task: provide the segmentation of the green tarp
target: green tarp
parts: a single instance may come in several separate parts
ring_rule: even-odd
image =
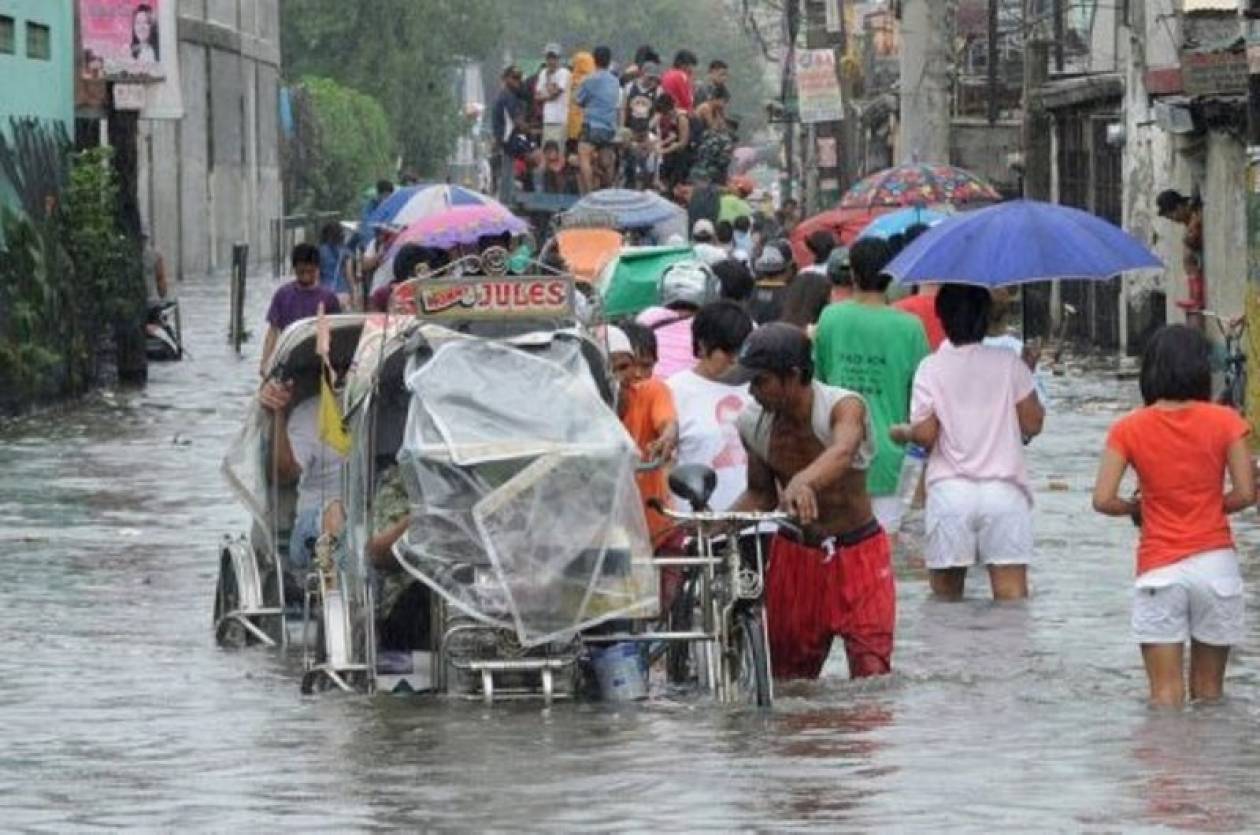
[[[634,315],[658,303],[658,287],[661,276],[667,267],[680,261],[692,259],[694,255],[690,246],[644,247],[626,248],[604,268],[600,278],[599,288],[604,300],[604,317],[610,320]]]

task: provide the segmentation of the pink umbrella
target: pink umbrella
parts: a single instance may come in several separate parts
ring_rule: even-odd
[[[518,235],[529,231],[526,223],[497,204],[454,207],[423,218],[404,228],[394,241],[386,259],[391,260],[401,246],[410,243],[441,249],[449,249],[462,245],[475,245],[484,236]]]

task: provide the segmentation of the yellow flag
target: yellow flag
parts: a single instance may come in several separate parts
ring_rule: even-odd
[[[321,374],[320,399],[318,417],[318,425],[319,437],[323,442],[343,456],[347,455],[351,448],[351,438],[344,426],[342,415],[334,393],[329,383],[327,374]]]

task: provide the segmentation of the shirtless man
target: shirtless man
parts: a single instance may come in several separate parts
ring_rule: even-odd
[[[802,330],[783,323],[772,323],[755,330],[740,350],[738,375],[749,381],[754,402],[742,412],[737,425],[748,454],[747,489],[731,510],[771,510],[781,506],[800,522],[802,529],[782,528],[772,540],[765,595],[772,666],[776,678],[818,678],[835,635],[843,637],[852,678],[890,673],[895,615],[895,591],[888,538],[874,517],[866,486],[866,471],[874,455],[874,432],[865,402],[859,394],[814,382],[811,343]]]

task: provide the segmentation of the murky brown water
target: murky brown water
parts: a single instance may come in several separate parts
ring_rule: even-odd
[[[1152,714],[1143,705],[1145,680],[1127,630],[1133,529],[1092,515],[1088,505],[1094,462],[1106,427],[1132,395],[1132,385],[1095,377],[1052,380],[1058,401],[1046,436],[1033,446],[1040,561],[1034,572],[1035,598],[1026,605],[994,608],[976,587],[960,606],[929,603],[923,578],[910,567],[901,572],[896,675],[879,682],[848,683],[839,657],[819,684],[788,689],[770,715],[687,701],[612,708],[599,705],[506,706],[299,694],[296,666],[263,651],[234,653],[217,650],[209,631],[217,540],[244,522],[218,475],[218,463],[256,381],[254,359],[235,360],[225,346],[227,284],[208,279],[182,287],[191,361],[155,368],[147,391],[99,396],[69,411],[0,426],[0,828],[119,827],[224,829],[298,827],[658,829],[817,827],[821,829],[1126,831],[1153,827],[1240,831],[1260,829],[1260,700],[1255,649],[1260,643],[1260,615],[1229,674],[1230,702],[1177,715]],[[257,322],[273,284],[256,279],[251,294]],[[1244,552],[1259,541],[1253,512],[1239,529]],[[1254,611],[1260,574],[1253,561],[1246,569]]]

